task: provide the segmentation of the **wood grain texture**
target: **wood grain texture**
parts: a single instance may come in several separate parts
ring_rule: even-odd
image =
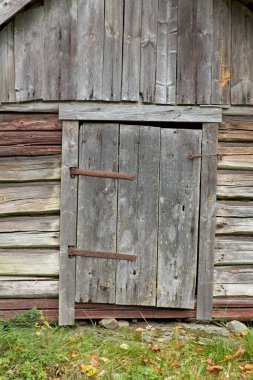
[[[123,4],[123,0],[106,0],[105,5],[105,20],[104,43],[103,73],[103,92],[102,99],[108,101],[110,100],[115,101],[121,101],[121,85],[122,63],[122,48],[123,26],[123,12],[124,8]]]
[[[77,235],[77,247],[83,249],[116,253],[117,193],[117,181],[111,179],[86,177],[79,177],[78,198]],[[119,124],[91,124],[85,123],[81,126],[79,144],[79,167],[93,170],[112,171],[118,171],[118,144]],[[88,302],[111,303],[115,303],[115,290],[116,260],[87,258],[76,257],[76,302]]]
[[[232,266],[221,266],[215,267],[214,272],[214,283],[227,284],[238,284],[236,283],[245,284],[251,284],[252,286],[253,280],[253,270],[252,265],[236,265]]]
[[[253,219],[251,218],[238,218],[228,217],[230,218],[222,217],[217,217],[216,220],[216,235],[253,235]]]
[[[246,144],[240,143],[225,143],[219,142],[219,148],[218,153],[222,156],[218,160],[218,169],[243,170],[253,170],[253,148],[249,142],[249,144],[245,143]]]
[[[57,114],[59,110],[59,103],[55,102],[32,101],[31,101],[30,102],[20,103],[12,103],[0,104],[0,114],[8,112],[14,112],[18,113],[22,112],[35,113],[53,113]]]
[[[112,121],[128,122],[132,121],[137,122],[199,122],[222,122],[222,111],[220,108],[206,107],[193,107],[152,105],[145,105],[139,104],[137,105],[121,104],[85,103],[78,102],[60,103],[59,110],[59,120],[78,120],[101,121]]]
[[[234,123],[225,123],[227,122],[220,124],[219,133],[219,141],[226,142],[252,142],[253,140],[253,123],[245,123],[247,122],[241,123],[236,122]]]
[[[0,132],[7,131],[49,131],[61,131],[61,122],[58,120],[57,115],[47,114],[42,114],[44,115],[34,113],[32,114],[27,114],[17,113],[19,114],[11,113],[0,113]],[[21,107],[22,110],[22,104]]]
[[[77,99],[92,100],[98,100],[102,99],[103,73],[103,58],[104,36],[104,0],[92,0],[94,1],[84,0],[78,3],[77,36],[78,34],[77,63]]]
[[[48,156],[26,157],[0,157],[0,182],[22,182],[60,180],[61,178],[61,174],[60,170],[61,166],[61,155],[56,155],[52,156]],[[0,191],[1,193],[1,186]]]
[[[124,25],[123,46],[122,79],[122,100],[137,101],[139,100],[139,81],[140,69],[141,35],[141,24],[142,4],[142,0],[128,0],[124,5]]]
[[[79,128],[79,122],[64,122],[63,124],[62,155],[62,163],[61,184],[62,188],[61,195],[61,217],[60,221],[61,225],[60,244],[60,267],[59,290],[59,325],[70,325],[74,324],[75,285],[75,267],[76,259],[68,257],[68,246],[76,246],[76,226],[77,204],[77,178],[70,178],[70,167],[74,167],[78,166],[78,150]]]
[[[0,245],[1,248],[32,247],[59,247],[59,216],[28,216],[26,217],[0,217],[0,234],[1,238]]]
[[[140,97],[143,103],[154,103],[155,87],[156,63],[157,35],[157,24],[158,4],[158,0],[145,0],[145,7],[143,2],[142,13],[142,21],[141,44],[141,55],[140,78]]]
[[[231,71],[231,8],[231,0],[213,0],[213,31],[212,74],[212,95],[211,100],[213,104],[230,104],[230,93]],[[233,23],[233,28],[235,27]]]
[[[232,1],[232,43],[231,48],[233,53],[231,57],[232,61],[231,95],[231,104],[253,104],[253,72],[252,68],[253,50],[253,43],[252,39],[253,31],[253,13],[248,8],[244,6],[238,1]]]
[[[236,217],[240,218],[251,217],[253,218],[253,202],[247,201],[230,201],[225,200],[221,201],[218,201],[216,205],[216,216],[221,217]]]
[[[60,211],[60,182],[52,181],[53,182],[29,183],[31,182],[21,184],[17,183],[5,183],[0,186],[0,216],[13,215],[36,214],[54,213]]]
[[[0,3],[0,25],[4,24],[6,22],[16,15],[23,7],[31,2],[31,0],[1,0]]]
[[[253,264],[253,237],[247,237],[243,238],[241,235],[240,237],[230,236],[221,237],[217,236],[215,243],[215,265],[240,265]]]
[[[23,101],[41,99],[42,95],[42,86],[43,68],[44,56],[42,47],[43,45],[43,29],[44,7],[35,8],[20,14],[15,19],[15,25],[14,42],[15,62],[19,64],[15,64],[15,83],[16,97],[17,101]]]
[[[160,142],[160,129],[143,126],[134,126],[120,125],[119,158],[119,170],[125,172],[132,172],[138,174],[135,182],[119,181],[118,198],[117,250],[119,252],[133,252],[137,257],[136,262],[118,262],[116,276],[116,304],[156,306],[157,256],[158,214],[159,180]]]
[[[43,90],[43,100],[76,99],[76,86],[77,80],[76,76],[77,60],[77,0],[46,0],[44,4],[45,14],[44,28],[45,32],[44,39],[44,53],[47,58],[44,63]]]
[[[157,300],[157,306],[164,307],[194,308],[195,293],[197,266],[197,255],[198,233],[199,209],[200,160],[189,160],[189,151],[199,155],[201,151],[201,143],[202,131],[177,129],[161,129],[161,152],[160,185],[159,222],[158,263]]]
[[[252,190],[253,186],[253,177],[251,171],[242,171],[234,170],[236,171],[224,170],[219,170],[217,176],[217,197],[220,199],[249,199],[249,200],[253,198],[253,194]]]
[[[214,286],[214,297],[231,297],[235,296],[240,297],[253,297],[253,287],[248,284],[242,284],[238,283],[234,284],[225,284],[215,283]],[[241,312],[239,312],[238,315],[241,315]]]
[[[44,297],[51,298],[49,297],[55,298],[58,294],[58,281],[53,279],[52,280],[48,279],[33,278],[29,279],[22,279],[22,277],[19,278],[7,279],[3,277],[0,277],[0,297],[3,298],[35,298],[46,298]]]
[[[176,74],[177,52],[177,0],[159,0],[158,11],[157,49],[156,75],[155,98],[155,104],[176,104]]]
[[[55,250],[41,249],[0,249],[0,276],[33,276],[42,276],[47,277],[58,276],[59,272],[59,251]]]
[[[0,81],[1,85],[0,98],[0,102],[15,102],[16,98],[15,87],[15,74],[14,43],[14,24],[15,23],[11,22],[3,28],[0,32]]]
[[[216,195],[217,173],[213,168],[217,167],[217,157],[216,157],[218,145],[218,124],[213,124],[203,124],[202,148],[201,179],[200,213],[199,232],[198,274],[197,301],[197,319],[202,320],[212,320],[213,282],[213,273],[215,249],[215,227]]]

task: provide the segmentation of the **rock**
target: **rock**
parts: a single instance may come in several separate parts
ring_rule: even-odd
[[[128,321],[124,320],[120,320],[119,322],[118,320],[118,327],[123,328],[128,328],[130,325]]]
[[[107,319],[103,319],[99,321],[99,326],[104,328],[106,329],[113,330],[119,327],[119,323],[116,319],[112,318],[105,318]]]
[[[181,326],[186,330],[188,330],[192,332],[199,333],[204,333],[210,335],[218,335],[227,337],[229,336],[229,332],[228,331],[225,327],[221,327],[210,324],[206,324],[190,323],[185,323]]]
[[[247,335],[249,330],[247,326],[239,321],[235,320],[231,321],[226,324],[227,329],[232,332],[238,335],[245,335],[245,331]]]

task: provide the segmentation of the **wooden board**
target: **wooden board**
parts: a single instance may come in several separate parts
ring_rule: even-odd
[[[215,243],[215,265],[240,265],[253,264],[253,237],[248,237],[244,238],[240,236],[240,237],[229,236],[221,237],[217,236]]]
[[[219,128],[219,141],[230,142],[252,142],[253,140],[253,123],[249,123],[243,122],[245,123],[222,123]]]
[[[156,77],[155,96],[155,104],[176,104],[176,75],[177,53],[177,0],[159,0],[158,13],[157,47]]]
[[[135,181],[120,181],[118,192],[118,213],[117,236],[117,251],[124,253],[131,252],[137,256],[137,262],[130,262],[120,261],[117,263],[116,282],[116,303],[128,305],[156,305],[157,249],[158,219],[159,170],[160,150],[160,129],[143,126],[134,126],[120,125],[119,158],[119,172],[137,173],[137,177]]]
[[[61,168],[61,155],[54,155],[55,156],[19,157],[0,157],[0,182],[22,182],[41,181],[60,180],[61,178],[60,168]],[[42,184],[42,190],[46,184]],[[1,186],[0,188],[0,194],[1,192]]]
[[[103,92],[102,99],[108,101],[110,100],[115,101],[121,101],[121,84],[122,62],[122,48],[123,26],[123,10],[124,12],[123,0],[106,0],[105,5],[105,20],[104,43],[103,73]]]
[[[217,197],[221,199],[253,199],[253,177],[251,171],[239,171],[219,170],[217,176]]]
[[[58,276],[59,272],[59,250],[37,249],[0,249],[0,276],[12,276],[10,275],[19,276],[50,276]]]
[[[247,296],[249,297],[253,297],[253,287],[248,284],[242,284],[238,283],[234,284],[216,284],[215,282],[214,287],[214,297],[230,297],[234,296],[243,297]],[[238,314],[240,315],[240,311]]]
[[[59,120],[77,120],[100,121],[115,121],[128,122],[132,121],[137,122],[192,122],[222,122],[222,111],[220,108],[206,107],[185,107],[153,105],[144,105],[140,104],[136,105],[122,104],[121,105],[115,104],[91,103],[72,102],[59,105]]]
[[[247,144],[248,143],[225,143],[219,142],[219,154],[223,155],[218,161],[218,169],[224,169],[249,170],[253,170],[253,148],[251,143]]]
[[[215,283],[226,284],[238,284],[236,283],[245,284],[252,284],[253,282],[253,272],[252,265],[245,265],[241,266],[221,266],[215,267],[214,272],[214,281]]]
[[[217,173],[214,169],[217,165],[218,131],[218,124],[213,124],[203,124],[202,135],[202,149],[201,178],[200,203],[199,241],[198,251],[198,275],[197,298],[197,319],[202,320],[212,320],[213,283],[213,272],[215,248],[215,228],[216,194]]]
[[[201,151],[201,141],[202,131],[191,130],[161,129],[161,152],[160,185],[159,222],[158,263],[157,300],[157,306],[166,307],[194,308],[197,263],[198,226],[200,169],[201,160],[189,160],[189,151],[199,155]]]
[[[117,192],[117,181],[112,179],[85,177],[79,177],[78,194],[77,238],[77,248],[116,253]],[[80,130],[79,149],[79,167],[86,169],[108,171],[118,171],[118,144],[119,124],[87,124],[82,125]],[[76,262],[76,302],[88,302],[111,303],[115,303],[115,280],[116,260],[88,258],[77,257]]]
[[[19,278],[7,279],[4,277],[0,277],[0,298],[18,298],[16,297],[24,298],[43,298],[47,297],[48,298],[52,297],[53,298],[58,295],[58,281],[53,279],[47,279],[31,278],[30,280],[26,279]]]
[[[53,181],[51,182],[31,183],[31,182],[19,184],[20,183],[11,183],[1,184],[0,189],[0,215],[13,215],[36,214],[55,213],[60,211],[60,182]]]
[[[98,100],[102,99],[103,74],[103,57],[104,35],[104,0],[94,0],[91,2],[88,0],[84,0],[78,3],[77,36],[78,34],[77,63],[77,99],[92,100]]]
[[[226,201],[221,201],[217,202],[216,211],[216,216],[223,217],[233,217],[244,218],[246,217],[253,218],[253,202],[247,201],[228,201],[224,200]]]
[[[137,101],[139,100],[139,86],[140,64],[140,54],[141,48],[140,44],[141,36],[141,22],[142,0],[128,0],[124,5],[124,24],[123,47],[122,77],[122,100]]]
[[[15,57],[15,83],[16,97],[17,101],[21,101],[41,99],[42,93],[42,80],[44,56],[42,47],[43,45],[43,29],[44,7],[38,7],[17,15],[15,19],[15,43],[14,47]]]
[[[74,167],[78,166],[78,150],[79,128],[79,122],[63,122],[62,159],[62,177],[61,184],[62,188],[61,195],[61,215],[60,224],[61,228],[60,241],[60,261],[59,306],[59,325],[70,325],[74,324],[75,281],[75,266],[76,262],[75,258],[69,258],[68,253],[68,246],[76,246],[76,227],[77,205],[77,178],[70,178],[70,167]]]
[[[20,11],[26,5],[32,1],[30,0],[2,0],[0,3],[0,25],[2,25],[3,24],[16,15],[16,13]]]
[[[0,79],[1,87],[0,98],[0,102],[15,102],[16,99],[15,86],[14,49],[14,26],[13,22],[11,22],[0,31]],[[1,20],[1,14],[0,17]]]
[[[13,131],[61,131],[61,123],[58,119],[58,115],[46,114],[42,114],[44,115],[34,113],[30,114],[23,113],[14,114],[16,113],[0,113],[0,132]],[[20,105],[20,111],[22,111],[23,105]]]
[[[222,234],[229,235],[253,235],[253,218],[237,218],[227,217],[229,218],[223,217],[217,217],[216,220],[216,234],[219,235],[224,235]]]
[[[4,248],[27,247],[55,247],[59,246],[59,216],[33,216],[29,217],[0,217],[0,237],[1,235],[0,247]]]

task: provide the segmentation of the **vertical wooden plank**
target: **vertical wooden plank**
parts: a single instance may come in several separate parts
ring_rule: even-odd
[[[218,139],[218,124],[213,123],[203,123],[203,130],[202,151],[201,184],[200,215],[199,234],[199,246],[198,269],[197,305],[197,319],[204,320],[212,320],[213,289],[213,276],[214,266],[215,244],[215,229],[216,225],[215,214],[216,203],[217,159]]]
[[[14,50],[14,26],[12,21],[6,27],[0,31],[0,82],[1,86],[0,93],[0,102],[15,102],[16,98],[15,91],[15,73]]]
[[[123,0],[106,0],[105,5],[105,25],[104,48],[103,75],[103,100],[108,100],[119,101],[121,98],[121,85],[122,63],[122,46],[123,24],[123,8],[124,10]]]
[[[196,98],[197,104],[211,104],[212,74],[212,61],[213,39],[213,0],[197,0],[196,3],[196,36],[197,60],[196,83]]]
[[[25,101],[38,99],[42,99],[42,81],[44,65],[43,34],[44,7],[35,8],[22,13],[16,16],[15,21],[15,34],[14,32],[15,42],[14,48],[15,54],[15,73],[16,81],[15,85],[16,89],[16,95],[17,101]]]
[[[230,104],[230,89],[231,67],[230,60],[231,62],[231,0],[213,0],[213,51],[212,74],[212,95],[211,100],[212,104]]]
[[[232,1],[232,67],[231,90],[231,104],[253,104],[253,71],[252,67],[253,55],[253,41],[252,37],[253,33],[253,13],[238,1]]]
[[[68,258],[68,246],[76,246],[76,223],[77,201],[77,178],[70,178],[70,167],[78,166],[78,145],[79,123],[75,121],[71,122],[63,121],[62,156],[62,171],[61,184],[62,188],[61,197],[60,240],[60,267],[59,290],[59,325],[70,325],[74,324],[75,296],[75,258]]]
[[[196,0],[178,0],[178,48],[177,71],[177,104],[195,104],[196,100],[196,75],[197,65],[196,42]]]
[[[76,95],[76,75],[77,31],[77,0],[45,0],[44,9],[45,7],[45,13],[44,32],[45,38],[44,46],[46,59],[44,63],[43,90],[43,100],[75,99]]]
[[[158,104],[175,104],[176,100],[176,73],[177,51],[177,0],[159,0],[158,17],[157,46],[157,57],[155,102]]]
[[[140,65],[140,55],[141,25],[141,20],[142,0],[128,0],[124,5],[124,25],[123,48],[123,56],[122,79],[122,100],[137,101],[139,100],[139,87]]]
[[[162,307],[189,308],[194,308],[197,265],[198,227],[199,215],[199,208],[200,158],[189,160],[189,154],[201,154],[201,143],[202,131],[198,130],[168,129],[161,129],[161,136],[160,191],[159,216],[158,268],[157,295],[157,306]]]
[[[145,103],[151,103],[154,101],[155,89],[156,58],[157,40],[157,24],[158,4],[158,0],[143,0],[142,13],[142,23],[141,46],[141,56],[140,79],[140,92],[141,100]]]
[[[111,252],[116,252],[117,197],[117,181],[112,179],[85,177],[81,176],[79,179],[78,200],[78,215],[77,246],[84,249]],[[103,124],[83,124],[80,131],[79,152],[79,167],[96,170],[109,171],[118,171],[118,142],[119,124]],[[105,259],[86,258],[78,257],[76,269],[76,302],[115,303],[115,278],[116,264],[115,260]]]
[[[77,58],[77,98],[81,100],[95,100],[93,99],[102,100],[103,73],[103,59],[104,37],[104,0],[78,0],[78,9],[77,32],[78,39]]]
[[[157,251],[158,211],[159,173],[160,141],[160,128],[156,128],[144,126],[134,126],[120,125],[119,171],[136,173],[137,177],[134,182],[120,181],[118,195],[118,214],[117,247],[118,252],[129,252],[134,253],[137,257],[137,262],[117,262],[116,289],[116,304],[156,306]]]

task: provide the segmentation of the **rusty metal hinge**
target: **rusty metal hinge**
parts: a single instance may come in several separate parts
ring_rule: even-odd
[[[107,252],[93,251],[89,250],[79,249],[75,247],[68,247],[68,253],[69,257],[81,256],[84,257],[102,258],[106,259],[123,260],[132,261],[136,261],[137,257],[137,256],[130,254],[115,253]]]
[[[90,170],[86,169],[82,169],[75,167],[71,167],[70,170],[70,175],[72,178],[78,175],[94,177],[98,177],[115,179],[128,180],[133,181],[137,178],[135,174],[127,173],[114,172],[104,171]]]

